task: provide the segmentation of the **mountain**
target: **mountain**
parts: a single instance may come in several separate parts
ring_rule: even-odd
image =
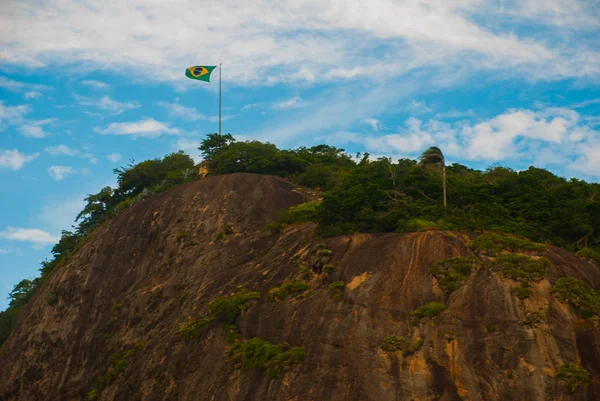
[[[318,191],[306,189],[274,176],[240,173],[202,178],[170,189],[131,206],[93,231],[69,260],[56,268],[20,312],[17,325],[0,350],[0,400],[195,400],[355,400],[359,401],[460,400],[600,400],[600,330],[594,318],[596,295],[590,288],[600,288],[600,270],[592,263],[558,247],[502,235],[433,230],[409,233],[362,233],[319,239],[314,222],[297,223],[280,229],[266,229],[277,217],[277,212],[320,197]]]

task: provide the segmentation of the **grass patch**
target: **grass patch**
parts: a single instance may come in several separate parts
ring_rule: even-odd
[[[177,241],[181,242],[185,240],[188,236],[189,234],[185,231],[180,231],[177,235],[176,237]]]
[[[491,268],[499,272],[502,277],[509,278],[516,280],[537,282],[542,280],[549,265],[548,259],[543,258],[537,260],[525,255],[509,254],[500,254],[490,264]]]
[[[268,301],[273,302],[281,300],[285,300],[289,296],[296,297],[300,295],[311,287],[305,281],[295,280],[290,280],[285,282],[281,287],[276,287],[272,289],[268,292],[267,299]]]
[[[306,267],[302,267],[300,271],[300,276],[303,280],[308,281],[312,280],[315,274],[314,273],[311,268],[304,266]]]
[[[410,314],[413,318],[413,324],[417,324],[421,322],[426,319],[433,319],[443,312],[447,307],[443,304],[438,302],[430,302],[412,311]]]
[[[432,268],[429,271],[438,281],[440,287],[449,292],[456,291],[467,278],[471,271],[478,269],[482,265],[481,260],[475,257],[453,257],[451,258],[444,259],[434,264]]]
[[[336,281],[328,286],[328,288],[330,295],[333,300],[337,302],[341,302],[343,298],[343,294],[344,292],[345,286],[344,282],[340,281]]]
[[[121,350],[111,355],[108,359],[108,368],[105,374],[98,378],[94,386],[91,391],[87,393],[87,399],[89,400],[96,399],[105,388],[107,386],[113,382],[121,376],[127,367],[131,359],[139,348],[141,348],[141,344],[136,344],[133,348]]]
[[[600,314],[600,295],[591,287],[586,283],[577,279],[568,277],[559,279],[551,290],[556,295],[558,299],[564,302],[567,302],[581,310],[583,318],[588,318]]]
[[[600,250],[596,250],[591,248],[585,248],[576,252],[576,256],[586,259],[593,262],[599,267],[600,267]]]
[[[560,384],[566,387],[571,394],[575,393],[585,386],[590,383],[590,374],[584,369],[574,364],[566,364],[559,367],[555,377]]]
[[[256,338],[246,341],[238,341],[234,343],[230,351],[230,355],[233,360],[241,364],[241,370],[248,370],[253,369],[267,371],[268,378],[271,379],[275,377],[289,366],[300,363],[304,360],[305,354],[304,348],[300,347],[291,347],[286,344],[274,344],[268,341]]]
[[[404,356],[412,354],[416,352],[422,348],[424,341],[422,338],[418,338],[411,344],[402,336],[390,335],[385,338],[381,347],[385,352],[394,352],[398,350],[402,351]]]
[[[480,251],[496,253],[504,250],[514,252],[524,251],[541,252],[545,252],[547,249],[545,244],[537,243],[525,238],[499,234],[484,234],[479,236],[472,241],[472,248],[477,251]]]

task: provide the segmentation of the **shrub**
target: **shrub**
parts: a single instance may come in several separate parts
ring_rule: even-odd
[[[534,328],[538,326],[538,325],[546,320],[545,317],[544,313],[540,311],[526,311],[526,315],[525,317],[520,323],[532,328]]]
[[[331,264],[325,264],[323,267],[323,272],[327,275],[333,272],[334,269],[335,271],[335,266]]]
[[[593,262],[599,267],[600,267],[600,250],[596,250],[591,248],[586,248],[579,250],[575,255]]]
[[[304,348],[300,347],[291,347],[286,344],[274,344],[268,341],[256,338],[246,341],[239,341],[234,343],[230,351],[230,355],[233,360],[240,363],[242,370],[248,370],[253,369],[262,370],[266,370],[269,379],[273,378],[289,366],[300,363],[304,360],[305,355]]]
[[[260,299],[260,292],[251,292],[244,289],[236,294],[229,297],[218,297],[209,304],[209,308],[211,315],[214,319],[220,320],[227,324],[233,324],[236,318],[240,315],[243,310],[247,309],[249,301],[253,300]]]
[[[509,254],[500,254],[490,264],[490,268],[497,270],[501,276],[515,280],[538,281],[542,280],[549,265],[548,260],[544,258],[537,260],[525,255]]]
[[[344,282],[340,281],[336,281],[328,286],[328,289],[331,297],[334,301],[338,302],[342,301],[343,297],[343,293],[345,288],[345,286]]]
[[[447,308],[444,304],[437,302],[430,302],[412,311],[410,314],[413,318],[413,323],[419,323],[425,319],[432,319],[439,315],[443,311]]]
[[[177,235],[176,237],[177,241],[183,241],[188,237],[188,233],[185,231],[180,231]]]
[[[577,279],[568,277],[559,279],[551,290],[556,295],[558,299],[564,302],[567,302],[580,309],[583,315],[589,317],[595,314],[600,314],[600,296],[586,283]]]
[[[440,287],[449,292],[456,291],[466,279],[472,270],[478,269],[481,265],[480,259],[473,257],[452,257],[437,262],[429,271],[438,281]]]
[[[214,317],[204,318],[197,320],[191,317],[188,317],[185,322],[181,323],[178,330],[174,333],[176,335],[187,338],[199,337],[202,331],[202,329],[214,321]]]
[[[303,267],[300,271],[300,275],[303,280],[308,281],[312,280],[313,276],[314,278],[314,273],[311,269],[307,267]]]
[[[276,221],[266,226],[270,229],[277,231],[287,226],[303,222],[316,221],[321,204],[321,201],[316,200],[303,203],[289,208],[276,214]]]
[[[536,243],[528,239],[508,235],[496,234],[484,234],[479,236],[472,241],[472,246],[474,250],[491,252],[496,253],[505,250],[515,252],[522,251],[545,252],[547,248],[545,244]]]
[[[47,295],[47,304],[50,305],[55,305],[58,301],[58,295],[54,290],[50,290]]]
[[[112,316],[115,317],[117,316],[122,308],[122,304],[115,299],[113,299],[112,302]]]
[[[332,255],[332,251],[328,249],[322,249],[318,251],[318,255],[322,257],[328,257]]]
[[[228,235],[231,235],[235,233],[235,232],[233,228],[234,227],[227,225],[223,231],[216,234],[215,239],[216,241],[220,240],[224,238]]]
[[[310,288],[310,286],[306,282],[298,280],[292,280],[284,282],[281,287],[277,287],[270,290],[267,297],[268,301],[272,302],[280,300],[285,300],[289,296],[296,297],[298,296]]]
[[[557,373],[555,377],[559,383],[567,387],[570,393],[575,393],[580,389],[588,384],[590,380],[590,374],[584,369],[574,364],[566,364],[558,367]]]
[[[316,249],[325,249],[326,247],[327,246],[323,243],[320,243],[316,245]]]
[[[421,349],[425,341],[421,338],[417,338],[413,344],[409,344],[407,340],[402,336],[390,335],[385,338],[381,347],[385,352],[394,352],[398,350],[402,351],[403,355],[408,355],[413,353]]]

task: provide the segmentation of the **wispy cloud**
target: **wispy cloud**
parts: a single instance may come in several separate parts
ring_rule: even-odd
[[[138,108],[142,105],[135,101],[121,102],[114,100],[107,96],[103,96],[102,98],[98,99],[92,99],[84,97],[75,94],[73,95],[78,104],[82,106],[94,108],[99,110],[113,115],[117,115],[121,114],[126,111]]]
[[[63,144],[59,144],[61,145],[47,147],[43,150],[47,153],[53,156],[65,156],[78,157],[89,160],[94,165],[97,161],[93,154],[75,149],[69,147]]]
[[[104,128],[95,128],[94,131],[100,134],[111,135],[122,135],[136,137],[145,137],[149,138],[158,137],[162,135],[176,135],[180,133],[179,129],[170,127],[166,124],[147,117],[139,121],[109,124]]]
[[[0,76],[0,87],[13,92],[21,92],[26,99],[33,99],[42,96],[42,92],[52,88],[46,85],[34,84],[12,80],[4,76]]]
[[[114,163],[115,163],[121,160],[121,156],[119,153],[115,152],[109,154],[107,154],[106,157],[108,160]]]
[[[28,154],[22,153],[16,149],[9,150],[5,149],[0,149],[0,167],[7,168],[15,171],[21,169],[25,164],[30,162],[34,160],[39,157],[39,153]]]
[[[297,95],[293,97],[282,101],[277,102],[273,104],[273,107],[277,109],[288,109],[302,107],[306,105],[306,104],[301,97]]]
[[[461,111],[461,110],[452,109],[448,111],[436,113],[435,117],[439,119],[455,119],[469,117],[474,117],[475,113],[470,109]]]
[[[368,118],[363,121],[372,127],[371,128],[375,131],[378,131],[380,128],[382,124],[380,120],[373,118]]]
[[[0,239],[4,239],[14,241],[20,241],[29,242],[35,245],[47,245],[56,243],[60,238],[43,230],[35,228],[17,228],[8,226],[5,231],[0,231]]]
[[[104,89],[108,88],[109,85],[101,81],[95,80],[85,80],[81,81],[81,84],[95,88],[100,89]]]
[[[192,157],[196,163],[202,161],[202,158],[200,157],[198,148],[200,145],[200,140],[194,140],[187,138],[180,138],[173,144],[173,150],[177,151],[182,150]]]
[[[38,120],[26,120],[20,125],[18,129],[21,134],[26,137],[33,138],[46,138],[49,134],[43,127],[56,121],[56,119],[50,118],[52,119]]]
[[[50,167],[49,166],[48,171],[49,175],[55,180],[59,181],[64,179],[69,176],[77,174],[82,175],[86,175],[90,174],[90,170],[84,168],[80,169],[76,169],[70,166],[54,165]]]
[[[168,111],[170,117],[177,118],[188,121],[207,120],[208,118],[204,114],[200,113],[194,108],[185,106],[178,103],[179,102],[172,103],[160,101],[156,104],[164,108]]]

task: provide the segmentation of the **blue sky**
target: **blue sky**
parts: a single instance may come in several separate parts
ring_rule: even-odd
[[[88,0],[4,1],[0,4],[0,270],[0,309],[7,307],[7,295],[18,280],[37,276],[40,261],[48,256],[62,229],[69,229],[86,196],[116,182],[111,169],[183,149],[198,160],[197,146],[204,134],[217,131],[218,99],[217,69],[210,84],[185,78],[186,66],[223,64],[223,130],[241,139],[261,139],[285,148],[323,143],[339,146],[350,152],[367,151],[373,156],[414,157],[430,145],[440,146],[449,160],[480,169],[496,162],[517,169],[540,166],[562,176],[600,181],[600,3],[596,0],[447,1],[401,0],[317,0],[272,2],[265,0],[205,2],[100,2]]]

